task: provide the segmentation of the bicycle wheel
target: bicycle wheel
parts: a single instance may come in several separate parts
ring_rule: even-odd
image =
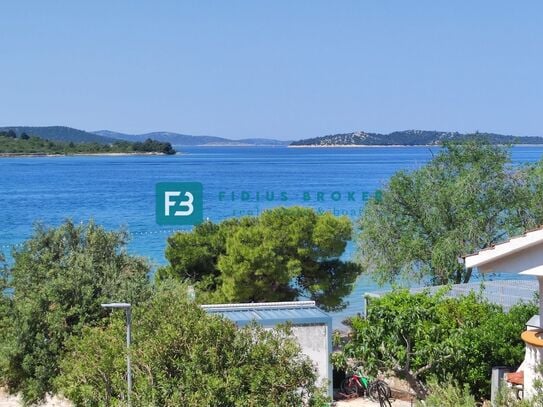
[[[340,389],[342,393],[346,395],[350,395],[354,394],[358,392],[358,387],[354,380],[353,381],[351,377],[347,377],[341,382]]]
[[[378,402],[382,399],[388,400],[391,396],[391,392],[390,388],[387,383],[381,380],[374,380],[370,385],[368,389],[368,393],[371,400]]]
[[[380,407],[392,407],[391,403],[389,399],[389,398],[384,397],[379,400]]]

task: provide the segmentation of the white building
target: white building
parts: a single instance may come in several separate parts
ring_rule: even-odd
[[[528,398],[534,394],[533,380],[537,377],[536,367],[543,363],[543,331],[541,321],[543,321],[543,228],[531,231],[521,236],[513,238],[506,242],[485,249],[476,254],[465,257],[465,267],[470,268],[476,267],[480,273],[506,273],[535,276],[539,282],[539,318],[531,319],[525,331],[521,336],[526,345],[525,359],[518,371],[524,371],[524,395]],[[525,298],[529,301],[533,298]]]
[[[265,328],[270,329],[280,324],[291,323],[293,335],[299,343],[303,353],[312,360],[316,368],[320,380],[328,384],[329,396],[332,396],[332,367],[330,361],[330,354],[332,350],[332,318],[316,306],[314,301],[299,301],[297,302],[253,303],[239,304],[223,304],[203,305],[202,308],[210,314],[219,314],[231,320],[241,327],[255,321]]]

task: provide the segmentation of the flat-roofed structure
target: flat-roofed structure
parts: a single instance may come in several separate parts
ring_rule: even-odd
[[[293,302],[250,303],[201,305],[203,309],[210,314],[221,315],[233,321],[237,326],[242,327],[254,321],[267,329],[271,329],[280,324],[290,323],[292,327],[292,332],[299,344],[303,353],[312,360],[318,373],[319,379],[328,383],[329,395],[332,396],[332,367],[330,361],[330,354],[332,350],[332,318],[316,306],[314,301],[298,301]]]

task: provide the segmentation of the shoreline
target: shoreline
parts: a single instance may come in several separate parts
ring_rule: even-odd
[[[167,154],[160,153],[156,152],[136,152],[132,153],[128,152],[124,153],[120,152],[118,153],[84,153],[62,154],[40,153],[0,153],[0,158],[26,158],[49,157],[61,157],[84,156],[109,156],[113,157],[117,156],[121,157],[122,156],[167,156]],[[177,153],[172,155],[176,155],[180,152],[175,152]]]
[[[390,145],[392,144],[384,145],[350,145],[339,144],[335,145],[288,145],[287,148],[373,148],[394,147],[396,148],[401,147],[405,148],[418,147],[439,147],[443,146],[438,144],[412,145],[398,144]],[[513,144],[512,147],[543,147],[543,144]],[[506,144],[493,144],[499,146],[506,146]]]

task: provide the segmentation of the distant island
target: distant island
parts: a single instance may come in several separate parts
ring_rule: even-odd
[[[198,136],[169,132],[153,132],[141,134],[129,134],[117,132],[109,130],[102,130],[91,132],[64,126],[6,126],[0,128],[0,132],[14,131],[18,135],[24,133],[29,134],[52,141],[83,143],[111,144],[119,141],[140,142],[150,139],[169,143],[176,146],[283,146],[289,145],[291,141],[278,140],[266,138],[248,138],[235,140],[216,136]]]
[[[461,141],[475,136],[483,138],[494,144],[543,144],[543,137],[519,137],[508,135],[503,135],[492,133],[486,133],[464,134],[456,132],[429,131],[421,130],[407,130],[393,132],[388,134],[372,133],[361,131],[349,133],[344,133],[300,140],[292,142],[289,146],[296,147],[317,147],[382,146],[436,146],[450,140]]]
[[[66,154],[88,153],[130,153],[141,152],[141,148],[154,150],[145,152],[159,152],[165,154],[171,154],[172,146],[235,147],[245,146],[250,147],[261,146],[284,147],[355,147],[386,146],[437,146],[448,140],[462,141],[475,135],[456,132],[417,130],[396,131],[386,134],[361,131],[328,135],[296,141],[289,141],[266,138],[255,138],[231,139],[214,136],[199,136],[169,132],[152,132],[141,134],[129,134],[106,130],[95,131],[91,132],[64,126],[8,126],[0,128],[0,133],[13,132],[18,139],[24,134],[33,136],[49,142],[61,144],[51,149],[58,151],[66,151]],[[521,144],[530,145],[543,144],[543,137],[529,137],[477,132],[476,136],[484,138],[494,144]],[[35,141],[24,146],[24,143],[5,145],[4,149],[25,147],[29,150],[36,149],[39,143]],[[75,143],[76,147],[70,147],[70,143]]]
[[[107,130],[94,131],[93,134],[109,138],[120,139],[130,141],[140,141],[147,138],[170,142],[172,145],[185,146],[288,146],[292,141],[287,141],[265,138],[258,138],[232,139],[214,136],[198,136],[183,134],[168,132],[154,132],[135,135],[115,132]]]
[[[149,139],[139,142],[132,142],[117,140],[110,143],[99,143],[95,141],[91,142],[55,141],[27,134],[26,131],[18,134],[12,129],[5,131],[0,131],[0,156],[46,155],[66,155],[89,154],[160,154],[171,155],[177,153],[170,143]]]

